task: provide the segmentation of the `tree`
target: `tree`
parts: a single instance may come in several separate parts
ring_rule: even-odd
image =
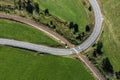
[[[85,35],[85,32],[82,32],[82,37],[86,36]]]
[[[117,79],[120,79],[120,71],[118,72],[115,73]]]
[[[57,26],[53,25],[53,28],[56,29],[56,27]]]
[[[96,57],[97,57],[97,53],[95,49],[94,48],[93,56]]]
[[[20,0],[18,2],[18,9],[21,10],[22,8],[22,1]]]
[[[46,16],[48,13],[49,15],[49,10],[47,9],[46,8],[44,12]]]
[[[39,5],[38,3],[34,3],[35,9],[35,10],[39,15],[40,10]]]
[[[102,54],[102,51],[101,50],[103,46],[103,44],[100,40],[97,44],[97,49],[96,50],[98,54]]]
[[[82,39],[82,37],[80,33],[76,38],[77,39],[81,41]]]
[[[54,22],[50,21],[50,25],[53,25],[53,23]]]
[[[34,8],[30,0],[28,0],[26,8],[27,11],[32,14],[34,9]]]
[[[74,31],[75,33],[79,32],[78,25],[79,24],[74,24]]]
[[[89,25],[86,25],[86,32],[90,32],[90,28]]]
[[[104,58],[106,59],[103,59],[102,66],[103,70],[110,73],[113,73],[113,68],[108,58]]]
[[[69,24],[69,29],[73,29],[74,25],[73,21],[72,23],[71,21]]]
[[[90,5],[88,9],[90,11],[92,11],[92,7]]]

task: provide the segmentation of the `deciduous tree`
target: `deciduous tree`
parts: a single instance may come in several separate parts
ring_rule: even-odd
[[[113,73],[113,68],[108,58],[104,58],[106,59],[103,59],[102,66],[103,70],[110,73]]]

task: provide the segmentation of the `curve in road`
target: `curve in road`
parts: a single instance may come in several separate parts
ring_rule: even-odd
[[[23,46],[18,46],[21,44],[18,43],[22,43],[19,41],[4,39],[4,40],[5,42],[6,40],[6,44],[4,41],[4,46],[5,45],[9,45],[17,47],[17,46],[20,47],[28,49],[35,50],[39,52],[43,52],[57,55],[68,55],[78,53],[83,51],[91,46],[95,41],[99,35],[101,31],[102,25],[103,20],[100,8],[96,0],[89,0],[90,4],[91,4],[94,11],[95,17],[95,26],[93,31],[89,38],[83,42],[83,43],[78,46],[74,48],[68,49],[61,49],[48,47],[40,45],[39,45],[39,49],[30,48],[30,46],[29,48],[30,44],[29,42],[29,46],[27,42],[25,47]],[[0,14],[0,17],[3,18],[9,19],[21,22],[35,27],[38,28],[39,25],[39,27],[39,29],[49,35],[53,37],[59,41],[60,41],[65,44],[65,43],[69,44],[70,47],[74,45],[71,44],[66,40],[62,37],[56,33],[50,30],[49,29],[42,26],[41,27],[38,23],[37,25],[36,23],[29,20],[27,20],[23,18],[17,17],[17,18],[12,16]],[[3,39],[0,39],[0,44],[3,44],[3,40]],[[12,43],[13,44],[7,43],[7,42],[8,40],[8,42],[11,41]],[[38,46],[37,44],[34,44],[35,47],[35,45]],[[18,45],[16,44],[20,44],[19,45]],[[32,44],[31,46],[33,46]],[[25,42],[24,43],[25,45]]]
[[[79,52],[80,52],[88,48],[95,42],[98,37],[100,33],[102,28],[102,24],[103,20],[101,11],[99,6],[96,0],[89,0],[89,1],[91,4],[94,11],[95,19],[95,24],[94,29],[92,33],[88,39],[84,42],[78,46],[74,48]]]
[[[78,56],[78,57],[90,70],[96,78],[96,79],[101,80],[105,80],[104,78],[94,66],[94,65],[91,64],[87,58],[80,54],[78,54],[80,52],[90,47],[95,41],[99,35],[101,31],[102,25],[103,20],[100,8],[96,0],[89,0],[89,1],[91,4],[93,8],[95,16],[95,26],[93,31],[89,38],[84,42],[80,45],[74,48],[70,49],[60,49],[48,47],[40,45],[30,43],[26,42],[19,41],[7,39],[0,38],[0,44],[3,45],[8,45],[18,47],[32,50],[40,52],[50,53],[56,55],[64,55],[77,54]],[[31,25],[35,27],[39,25],[32,24],[28,22],[28,23],[26,24]],[[51,36],[57,39],[57,40],[61,40],[57,37],[56,37],[52,34]],[[45,31],[43,31],[48,34],[50,33]],[[25,23],[26,21],[25,22],[21,21],[19,22]],[[3,18],[5,17],[3,16],[2,16]],[[16,21],[18,21],[17,19]]]

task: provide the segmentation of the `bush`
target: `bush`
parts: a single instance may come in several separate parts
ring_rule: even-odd
[[[103,58],[102,67],[105,72],[111,73],[115,72],[113,70],[113,68],[108,58],[105,58],[104,60]]]

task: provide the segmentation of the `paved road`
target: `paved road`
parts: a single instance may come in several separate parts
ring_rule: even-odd
[[[72,49],[61,49],[53,48],[41,45],[34,44],[26,42],[19,41],[10,39],[4,39],[0,38],[0,44],[3,45],[7,45],[21,48],[32,50],[39,52],[52,53],[50,54],[59,55],[68,55],[73,54],[71,50]]]
[[[40,45],[30,43],[26,42],[16,41],[17,40],[4,39],[0,38],[0,44],[3,45],[7,45],[23,48],[33,50],[35,51],[48,53],[56,55],[64,55],[77,54],[80,60],[86,65],[98,80],[105,80],[104,77],[102,77],[98,70],[89,62],[87,58],[80,54],[78,54],[80,52],[90,47],[95,41],[98,37],[101,31],[102,25],[102,20],[103,22],[101,11],[98,4],[96,0],[89,0],[89,1],[91,4],[93,8],[95,16],[95,26],[93,31],[89,38],[84,42],[78,46],[74,48],[68,49],[60,49],[48,47]],[[53,32],[50,31],[52,30],[49,30],[43,27],[40,27],[39,29],[44,32],[55,38],[63,43],[66,43],[71,45],[68,46],[72,46],[70,43],[63,38],[57,34]],[[35,23],[29,21],[25,19],[21,20],[20,18],[15,18],[15,19],[12,17],[5,15],[0,14],[0,17],[10,19],[24,23],[35,27],[38,28],[37,26],[40,26]],[[53,33],[55,34],[50,34]],[[56,36],[57,35],[59,36]]]
[[[103,20],[100,8],[96,0],[89,0],[89,1],[91,4],[94,11],[95,19],[95,24],[94,29],[92,33],[88,39],[84,42],[78,46],[74,48],[78,51],[76,52],[80,52],[87,49],[88,48],[95,42],[98,37],[100,33],[102,28],[102,24]],[[74,52],[73,51],[73,53],[74,53]]]
[[[55,48],[50,48],[49,46],[49,49],[47,47],[40,45],[40,47],[42,47],[47,48],[46,50],[42,49],[38,50],[37,48],[37,50],[42,52],[49,53],[53,54],[53,53],[57,55],[64,55],[75,54],[77,50],[77,53],[81,52],[85,50],[91,46],[95,41],[99,35],[101,31],[102,25],[102,20],[103,22],[101,11],[98,4],[96,0],[89,0],[89,1],[91,4],[93,8],[95,16],[95,25],[94,29],[92,33],[88,39],[78,46],[74,48],[68,49],[61,51],[61,49],[57,49],[57,47],[55,51]],[[73,47],[74,46],[70,43],[64,38],[58,34],[47,28],[34,22],[30,20],[25,19],[20,17],[12,16],[10,15],[0,14],[0,18],[4,18],[16,21],[27,24],[39,29],[52,37],[64,44],[68,44],[69,47]],[[17,46],[16,44],[12,44],[12,46]],[[9,43],[8,45],[10,45]],[[28,47],[29,49],[29,46]]]

